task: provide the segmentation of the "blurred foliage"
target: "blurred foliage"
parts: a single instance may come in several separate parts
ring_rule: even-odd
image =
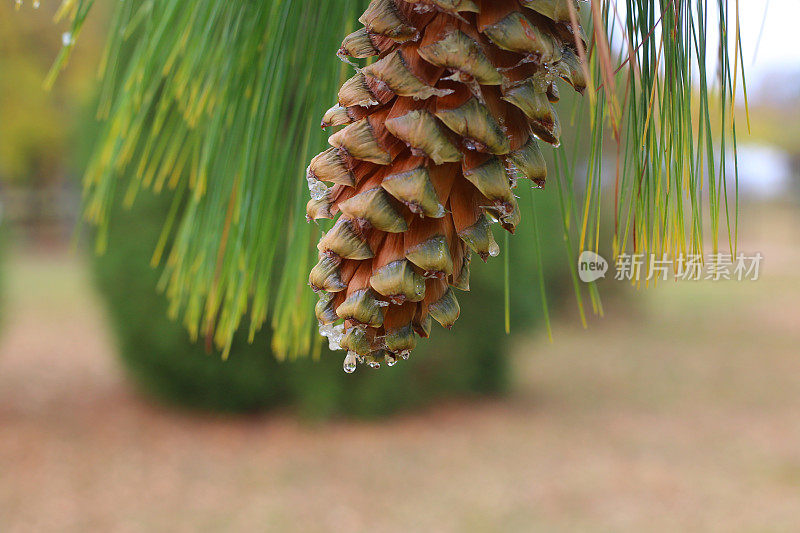
[[[51,92],[45,90],[43,83],[52,63],[62,46],[62,33],[69,30],[68,24],[54,25],[53,18],[58,2],[42,1],[40,8],[34,9],[30,1],[23,3],[20,10],[16,10],[12,1],[1,1],[0,6],[0,181],[36,185],[56,179],[64,172],[64,163],[70,160],[70,152],[76,132],[76,120],[83,116],[81,109],[89,105],[97,86],[96,70],[107,26],[103,24],[109,6],[99,6],[94,20],[85,26],[80,49]]]
[[[374,417],[420,407],[448,397],[502,394],[508,387],[509,337],[504,334],[503,289],[503,260],[473,265],[473,291],[462,299],[462,316],[451,335],[437,327],[428,341],[422,343],[409,361],[374,371],[363,369],[351,376],[342,371],[342,354],[322,349],[319,362],[309,358],[280,364],[266,349],[269,344],[269,332],[262,332],[251,345],[241,332],[234,341],[230,356],[225,362],[216,350],[209,352],[202,343],[192,343],[183,327],[166,319],[167,298],[157,292],[158,272],[147,263],[171,204],[170,198],[144,193],[130,211],[116,204],[109,230],[110,247],[104,255],[95,259],[96,280],[106,300],[124,363],[144,391],[168,402],[193,408],[227,412],[244,412],[290,404],[309,417],[328,417],[343,414],[364,417]],[[513,330],[524,332],[543,323],[538,277],[538,261],[531,246],[513,246],[510,267],[518,273],[519,283],[512,294]],[[571,295],[568,276],[562,267],[564,250],[559,228],[543,224],[543,266],[550,302],[559,302]],[[558,221],[557,208],[552,194],[541,194],[537,207],[543,220]],[[518,229],[527,238],[533,238],[533,223]]]
[[[758,142],[778,147],[794,157],[800,157],[800,97],[790,100],[779,102],[761,102],[756,106],[750,109],[749,118],[745,113],[745,109],[737,109],[737,115],[740,123],[745,123],[749,120],[751,128],[748,137],[748,142]]]
[[[269,407],[287,398],[283,369],[275,359],[264,353],[264,345],[250,346],[240,335],[235,342],[236,356],[225,362],[216,353],[208,354],[202,345],[190,343],[184,329],[166,318],[167,302],[156,290],[159,273],[149,265],[149,258],[157,240],[166,214],[164,199],[143,194],[134,211],[119,210],[113,223],[112,235],[115,245],[106,253],[95,260],[95,280],[108,302],[108,309],[122,359],[134,378],[147,392],[169,402],[201,409],[238,412]]]

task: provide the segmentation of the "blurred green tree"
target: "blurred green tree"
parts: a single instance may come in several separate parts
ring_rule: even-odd
[[[405,364],[352,376],[341,373],[341,360],[322,346],[319,361],[307,358],[281,364],[267,351],[269,331],[260,332],[252,345],[241,331],[236,337],[227,361],[202,342],[192,342],[181,325],[166,319],[168,300],[156,290],[159,274],[148,262],[169,212],[170,198],[145,192],[131,209],[124,209],[117,201],[109,228],[110,249],[94,259],[95,280],[107,304],[122,360],[142,390],[166,402],[190,408],[227,412],[247,412],[285,405],[293,406],[303,414],[315,418],[342,415],[374,417],[422,407],[445,398],[503,394],[509,385],[509,337],[505,335],[503,301],[496,296],[504,290],[503,262],[482,263],[474,267],[474,288],[469,299],[464,299],[464,314],[451,335],[438,327]],[[564,249],[560,241],[558,209],[551,194],[539,205],[544,222],[546,253],[541,262],[552,303],[558,304],[571,294],[569,274],[562,268]],[[521,276],[511,299],[514,332],[525,332],[544,324],[537,275]],[[512,247],[511,267],[518,272],[532,272],[541,267],[532,247]],[[528,223],[519,229],[529,239],[535,227]]]
[[[102,7],[97,11],[97,20],[87,25],[83,33],[82,48],[75,56],[70,69],[64,72],[54,90],[49,93],[44,86],[44,81],[55,57],[63,45],[63,32],[69,32],[69,26],[63,23],[60,29],[52,24],[56,6],[53,2],[43,2],[40,8],[34,9],[30,2],[23,4],[20,11],[14,9],[15,2],[0,2],[0,117],[0,182],[36,186],[64,178],[78,125],[83,109],[90,105],[96,92],[96,70],[104,38],[104,30],[101,21],[105,18],[107,9]]]

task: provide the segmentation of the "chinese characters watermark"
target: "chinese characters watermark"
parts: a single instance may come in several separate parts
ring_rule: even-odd
[[[735,255],[728,253],[715,253],[704,256],[700,254],[682,254],[675,258],[670,258],[666,255],[648,254],[641,253],[633,254],[622,253],[617,256],[614,262],[614,279],[618,281],[628,281],[635,282],[666,281],[670,279],[678,281],[699,281],[703,280],[714,281],[728,280],[737,281],[755,281],[759,280],[761,266],[764,258],[761,252],[751,254],[739,253]],[[602,256],[590,251],[584,251],[580,256],[578,262],[578,273],[581,280],[588,283],[605,277],[610,265]]]

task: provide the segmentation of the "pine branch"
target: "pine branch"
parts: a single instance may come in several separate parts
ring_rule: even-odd
[[[85,177],[84,213],[87,220],[103,228],[114,196],[122,193],[130,204],[142,187],[175,197],[175,209],[153,262],[164,266],[163,285],[170,299],[172,317],[180,317],[192,335],[227,350],[235,332],[247,322],[252,334],[271,319],[276,355],[293,358],[312,351],[313,293],[307,289],[307,272],[315,260],[316,226],[304,223],[303,211],[308,195],[303,179],[306,162],[326,144],[316,120],[330,105],[340,83],[352,74],[352,67],[330,60],[366,5],[366,0],[278,0],[255,2],[244,0],[123,0],[117,8],[109,34],[99,112],[102,130],[94,157]],[[738,79],[727,37],[736,18],[724,0],[622,0],[615,2],[596,0],[591,10],[584,4],[579,14],[592,38],[588,44],[589,97],[576,104],[573,123],[589,122],[556,152],[566,240],[575,248],[596,249],[604,242],[599,220],[604,202],[603,155],[610,150],[617,153],[614,250],[619,253],[628,247],[660,253],[699,250],[703,241],[703,204],[708,203],[714,242],[723,225],[733,243],[735,237],[736,212],[729,209],[724,152],[735,140],[736,123],[730,110]],[[73,35],[77,37],[92,1],[66,0],[65,11],[74,18]],[[589,154],[585,181],[576,177],[578,151],[588,140]],[[715,22],[724,36],[718,52],[707,49],[707,31]],[[706,56],[720,56],[718,76],[708,73]],[[595,286],[588,287],[595,312],[601,310]],[[596,45],[599,34],[607,37],[609,47]]]

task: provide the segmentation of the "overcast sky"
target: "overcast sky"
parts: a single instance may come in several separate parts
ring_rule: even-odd
[[[757,85],[759,77],[783,69],[794,71],[800,70],[800,47],[797,43],[800,36],[800,0],[739,0],[740,20],[743,50],[748,80]]]
[[[796,44],[800,39],[800,0],[739,0],[740,22],[745,71],[751,96],[766,96],[769,86],[761,82],[764,78],[780,72],[800,74],[800,45]],[[708,50],[716,50],[719,37],[717,23],[710,19],[708,31]],[[731,17],[730,24],[734,23],[736,0],[728,0]],[[710,71],[716,71],[715,55],[711,54],[708,58]],[[716,2],[711,0],[709,10],[711,19],[716,13]],[[735,41],[735,33],[732,26],[730,34],[731,54]],[[617,1],[616,6],[624,14],[624,2]],[[659,29],[654,34],[659,36]]]

